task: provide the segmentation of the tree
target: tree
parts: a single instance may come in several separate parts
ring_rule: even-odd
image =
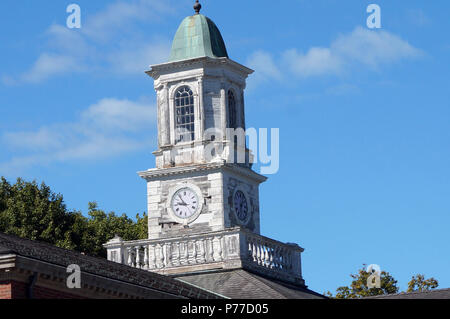
[[[35,182],[26,182],[21,179],[17,180],[16,184],[11,185],[3,176],[0,180],[0,232],[19,236],[25,238],[42,241],[63,248],[76,250],[94,256],[106,257],[106,250],[101,246],[117,234],[126,240],[134,240],[147,238],[147,217],[144,212],[143,218],[138,214],[135,222],[124,214],[117,216],[113,211],[107,214],[99,209],[96,202],[89,203],[88,217],[77,211],[68,211],[61,194],[56,194],[43,182],[40,186]]]
[[[425,275],[421,274],[412,277],[411,281],[408,283],[408,287],[407,292],[412,292],[417,291],[421,292],[425,291],[429,291],[438,287],[439,285],[438,281],[432,277],[433,278],[425,279]]]
[[[350,286],[344,286],[337,288],[335,297],[330,291],[325,292],[324,295],[331,298],[342,299],[351,299],[362,298],[372,296],[391,294],[400,292],[397,286],[397,282],[388,272],[382,271],[380,278],[380,288],[368,288],[367,281],[371,273],[366,271],[367,266],[363,264],[363,268],[358,271],[358,274],[351,274],[352,282]],[[411,281],[408,284],[408,288],[406,292],[421,291],[428,291],[438,287],[438,281],[433,278],[425,279],[425,275],[419,274],[412,277]]]
[[[351,274],[352,282],[350,286],[344,286],[337,288],[336,293],[335,299],[352,299],[388,294],[397,293],[399,289],[397,286],[397,282],[388,272],[382,271],[380,278],[380,288],[369,288],[367,284],[370,273],[366,271],[366,265],[363,265],[363,268],[358,270],[358,274]],[[332,293],[328,292],[325,294],[332,298]]]
[[[88,215],[87,226],[84,232],[84,237],[81,246],[82,250],[88,251],[92,254],[98,256],[106,257],[106,250],[101,246],[116,235],[118,235],[125,240],[135,240],[145,238],[147,238],[147,230],[145,226],[147,225],[147,217],[145,213],[141,219],[139,213],[136,217],[137,223],[124,214],[117,216],[113,211],[107,214],[102,210],[98,209],[98,206],[96,202],[90,202]]]
[[[42,241],[53,244],[57,246],[69,249],[75,249],[76,245],[71,241],[72,233],[72,223],[77,217],[75,213],[68,212],[64,203],[62,195],[53,193],[48,186],[43,183],[39,186],[36,182],[28,183],[19,178],[14,186],[10,184],[2,177],[0,183],[0,231],[9,234],[13,234],[25,238]]]

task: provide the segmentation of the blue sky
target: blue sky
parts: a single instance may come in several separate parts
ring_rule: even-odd
[[[350,283],[350,276],[363,264],[378,264],[396,278],[403,290],[413,274],[420,273],[437,278],[441,287],[450,287],[450,193],[450,40],[446,35],[450,29],[447,15],[450,5],[443,1],[360,1],[304,0],[283,2],[230,0],[224,5],[224,1],[202,1],[203,13],[215,21],[223,35],[231,58],[256,70],[249,80],[246,95],[246,126],[258,128],[280,128],[280,170],[261,186],[262,234],[286,242],[296,242],[306,249],[303,258],[304,275],[309,287],[322,293]],[[65,26],[69,1],[20,1],[4,0],[0,5],[0,174],[12,181],[17,177],[46,182],[55,191],[63,194],[69,208],[86,212],[88,201],[97,201],[104,210],[133,215],[146,211],[146,185],[135,172],[154,167],[153,152],[156,148],[155,98],[152,79],[143,73],[149,65],[167,61],[172,39],[179,24],[185,16],[192,14],[193,1],[101,1],[78,0],[82,15],[82,29],[69,29]],[[366,27],[366,8],[371,2],[381,6],[382,29],[373,31]]]

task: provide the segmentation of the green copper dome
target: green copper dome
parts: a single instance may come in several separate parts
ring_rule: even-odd
[[[184,60],[206,56],[215,58],[222,57],[228,57],[227,51],[223,39],[219,30],[212,20],[200,14],[195,14],[184,19],[178,29],[173,42],[169,62]]]

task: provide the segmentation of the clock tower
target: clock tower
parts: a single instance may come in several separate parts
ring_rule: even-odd
[[[260,219],[259,186],[268,179],[252,170],[252,156],[245,143],[245,103],[244,94],[247,77],[254,71],[230,59],[222,35],[213,21],[200,13],[201,6],[197,1],[194,7],[195,14],[184,19],[176,32],[168,62],[152,66],[146,73],[153,78],[157,95],[158,147],[154,154],[156,158],[156,167],[138,173],[147,183],[148,217],[148,239],[126,242],[117,236],[106,244],[109,260],[150,271],[173,276],[199,276],[221,272],[244,271],[289,284],[296,289],[306,289],[301,270],[301,254],[304,249],[296,244],[284,243],[260,235]],[[236,274],[236,280],[242,280],[242,274]],[[205,280],[194,277],[199,281],[198,286]]]
[[[178,29],[174,38],[169,62],[152,66],[147,74],[154,79],[154,86],[157,94],[158,116],[158,149],[153,153],[156,157],[156,168],[138,173],[148,184],[149,239],[154,239],[212,231],[220,231],[234,227],[242,227],[259,234],[260,230],[259,203],[259,184],[267,179],[251,170],[251,155],[245,144],[245,109],[244,92],[246,85],[246,79],[253,71],[229,58],[221,33],[212,20],[198,12],[184,19]]]

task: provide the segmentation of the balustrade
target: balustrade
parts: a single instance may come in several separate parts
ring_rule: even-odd
[[[301,279],[301,266],[300,255],[303,249],[296,245],[286,244],[239,229],[230,231],[214,232],[203,235],[194,235],[177,238],[154,240],[142,240],[129,242],[117,241],[105,244],[105,248],[112,251],[107,256],[115,256],[120,254],[122,262],[132,267],[153,271],[176,268],[182,266],[204,265],[214,263],[240,260],[242,265],[246,265],[272,273],[286,274]]]

